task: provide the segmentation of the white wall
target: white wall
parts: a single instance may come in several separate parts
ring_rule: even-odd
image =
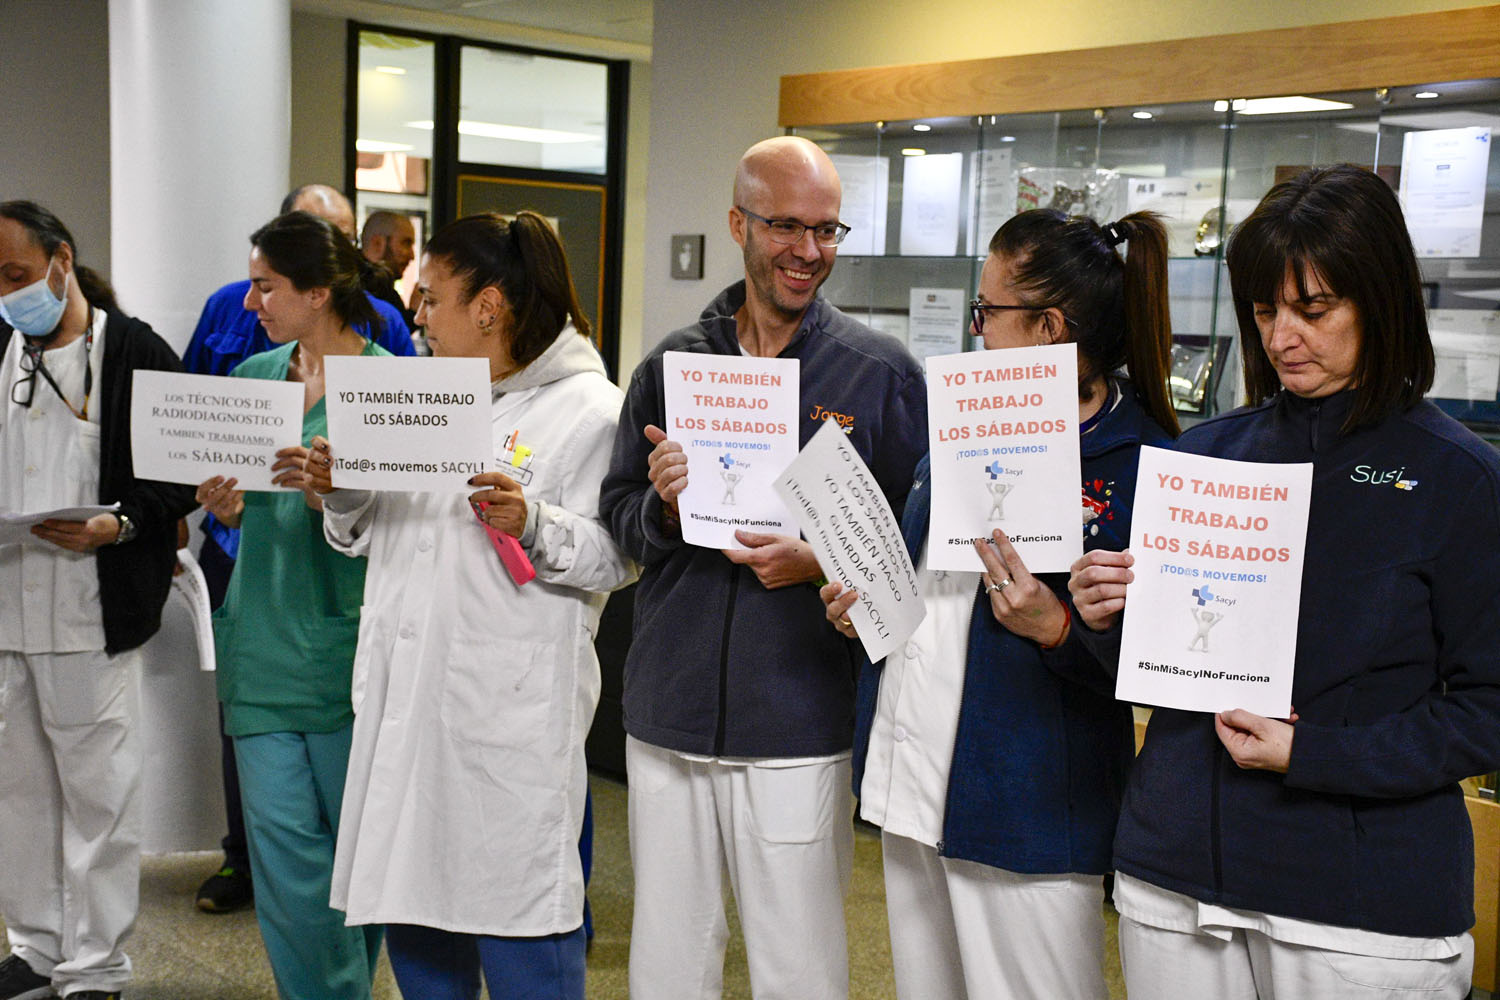
[[[644,249],[644,346],[647,350],[671,330],[691,322],[722,286],[742,276],[741,259],[726,230],[732,174],[740,154],[752,143],[780,132],[776,122],[780,75],[786,74],[1052,51],[1313,24],[1481,5],[1471,0],[1201,0],[1055,0],[1044,4],[965,0],[824,0],[812,4],[790,0],[655,0],[651,132]],[[668,243],[673,233],[706,233],[704,280],[684,281],[669,278]]]
[[[108,276],[110,268],[110,167],[107,0],[70,0],[65,11],[53,0],[0,0],[0,66],[3,70],[5,96],[0,102],[0,201],[22,198],[36,201],[53,211],[74,234],[82,263]]]

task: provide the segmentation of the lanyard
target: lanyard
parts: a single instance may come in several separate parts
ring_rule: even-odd
[[[94,312],[90,305],[84,339],[85,370],[84,381],[84,397],[81,410],[71,404],[45,364],[44,357],[45,348],[42,343],[34,343],[28,339],[23,345],[22,369],[30,368],[30,374],[34,378],[39,374],[54,391],[62,402],[77,419],[87,421],[93,380],[91,358],[94,336]]]

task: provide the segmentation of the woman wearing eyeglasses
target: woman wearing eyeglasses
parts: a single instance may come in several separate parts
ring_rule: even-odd
[[[1074,637],[1064,573],[1032,576],[1002,531],[975,543],[987,570],[983,574],[932,571],[923,556],[930,511],[929,459],[923,457],[901,521],[917,569],[929,613],[905,647],[861,671],[856,706],[855,777],[863,818],[881,827],[894,972],[901,1000],[1105,998],[1102,876],[1110,869],[1112,838],[1133,743],[1132,711],[1113,700],[1113,679]],[[993,235],[971,312],[973,330],[989,349],[1073,343],[1078,351],[1083,547],[1121,550],[1127,545],[1139,447],[1167,442],[1178,430],[1167,387],[1170,361],[1166,233],[1154,216],[1138,212],[1110,225],[1038,209],[1013,217]],[[855,635],[846,615],[857,595],[832,582],[821,590],[829,618],[844,635]]]
[[[7,393],[0,414],[0,510],[21,514],[118,503],[114,512],[44,520],[23,541],[0,545],[0,846],[0,912],[9,933],[12,954],[0,963],[0,997],[48,990],[83,998],[114,997],[130,978],[130,962],[120,946],[136,917],[139,873],[141,751],[134,728],[137,648],[157,631],[175,563],[177,520],[195,507],[190,487],[137,480],[132,473],[129,421],[133,372],[138,369],[181,370],[175,354],[145,323],[122,314],[107,283],[77,262],[76,242],[57,216],[30,201],[0,202],[0,369]]]

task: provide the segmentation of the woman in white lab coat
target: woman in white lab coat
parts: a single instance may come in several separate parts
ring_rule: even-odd
[[[496,215],[467,216],[440,230],[422,255],[418,318],[437,356],[481,357],[491,364],[494,468],[469,480],[477,493],[377,493],[332,489],[327,473],[338,444],[315,439],[308,466],[325,501],[325,532],[335,548],[370,559],[353,683],[356,724],[335,865],[333,901],[355,924],[383,922],[397,982],[408,998],[476,998],[481,969],[492,997],[583,998],[584,886],[578,847],[587,784],[583,744],[598,701],[599,671],[592,643],[606,593],[633,580],[636,568],[616,547],[597,515],[598,486],[607,466],[621,399],[591,343],[557,235],[539,215],[523,211],[511,223]],[[537,578],[518,585],[497,552],[506,539],[518,540]]]

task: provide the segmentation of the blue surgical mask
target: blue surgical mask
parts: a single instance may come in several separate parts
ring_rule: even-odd
[[[35,282],[0,297],[0,317],[16,330],[29,337],[45,337],[57,328],[67,304],[67,277],[65,277],[63,294],[59,297],[51,291],[48,282],[52,267],[50,261],[47,275]]]

